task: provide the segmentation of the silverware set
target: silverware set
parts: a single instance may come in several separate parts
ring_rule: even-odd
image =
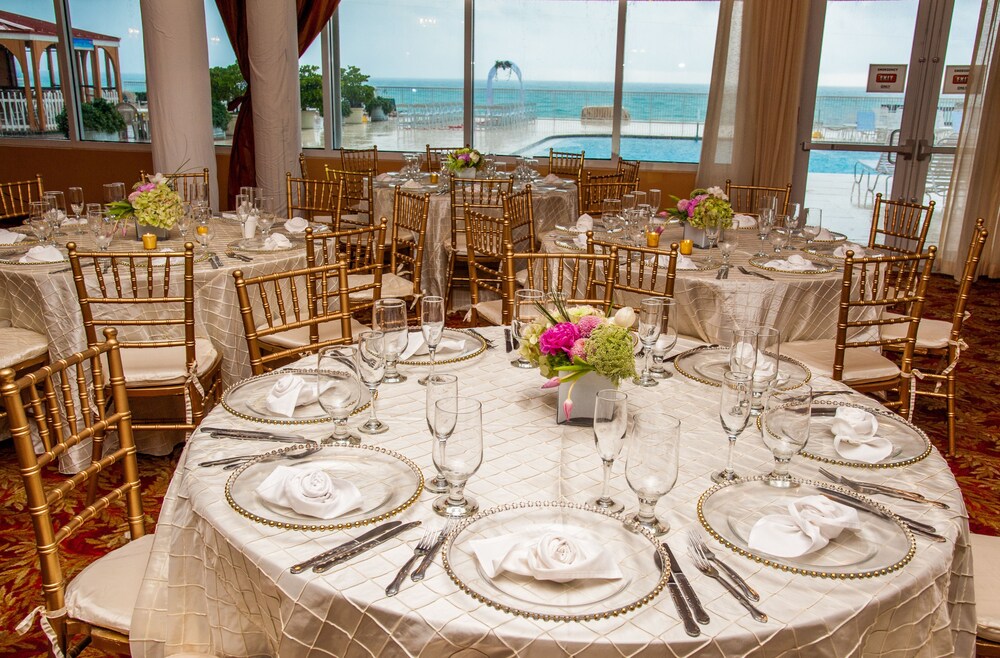
[[[751,276],[755,276],[769,281],[773,281],[773,278],[762,273],[747,269],[747,268],[741,265],[738,268],[740,272],[746,275]]]
[[[420,520],[403,524],[397,520],[384,523],[364,533],[356,538],[295,565],[290,568],[291,573],[296,574],[301,573],[311,567],[314,573],[322,573],[339,564],[355,557],[410,529],[421,525]]]
[[[209,427],[199,427],[198,431],[209,435],[215,438],[229,438],[241,440],[247,440],[270,441],[296,444],[314,442],[297,434],[288,434],[265,431],[225,428]]]
[[[233,456],[200,462],[198,465],[202,467],[223,466],[223,470],[232,470],[241,466],[250,461],[266,456],[267,452],[262,454],[256,454]],[[272,455],[264,461],[269,461],[281,459],[295,460],[304,458],[316,452],[320,449],[320,445],[316,443],[309,443],[297,450],[291,450],[278,454]]]
[[[477,336],[483,340],[486,345],[486,349],[494,349],[496,346],[493,340],[489,339],[474,328],[469,328],[467,331]]]
[[[226,255],[230,258],[243,261],[244,262],[252,262],[254,258],[236,252],[231,249],[226,251]]]
[[[211,266],[215,269],[219,269],[222,267],[222,263],[218,255],[212,252],[209,257],[209,262]]]
[[[858,499],[843,492],[821,486],[819,488],[828,496],[843,504],[861,511],[865,511],[885,519],[890,519],[894,517],[903,523],[911,531],[937,542],[946,542],[946,538],[937,533],[937,529],[933,526],[897,513],[888,514]]]
[[[717,280],[724,279],[728,279],[729,275],[730,265],[726,264],[723,264],[717,273],[716,278]]]
[[[896,488],[880,484],[859,481],[835,474],[821,467],[818,472],[831,481],[842,485],[862,494],[880,494],[908,501],[927,504],[943,509],[949,509],[948,505],[942,502],[928,499],[920,493]]]
[[[395,596],[408,575],[415,583],[423,579],[429,566],[433,561],[435,556],[440,549],[451,530],[452,524],[450,522],[438,531],[428,531],[423,535],[415,548],[413,553],[400,569],[385,591],[387,596]],[[413,570],[414,565],[422,558],[420,564]]]

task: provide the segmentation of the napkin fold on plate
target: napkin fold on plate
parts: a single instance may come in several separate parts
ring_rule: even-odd
[[[360,506],[363,495],[351,481],[330,477],[328,473],[318,468],[295,468],[278,465],[256,489],[257,494],[267,502],[288,508],[300,514],[321,519],[333,519]]]
[[[426,346],[424,337],[421,331],[408,333],[408,340],[406,348],[400,353],[400,359],[405,360],[416,354],[429,354]],[[465,348],[465,341],[460,339],[451,339],[443,336],[437,348],[438,353],[447,351],[460,352]]]
[[[839,407],[829,428],[834,435],[834,448],[839,455],[846,459],[868,463],[877,463],[888,457],[894,449],[892,442],[885,438],[877,436],[879,424],[875,415],[862,409],[851,407]]]
[[[309,226],[309,222],[307,219],[300,217],[294,217],[284,222],[284,227],[290,234],[302,234]]]
[[[394,176],[387,173],[383,173],[376,175],[374,180],[380,182],[389,180],[393,178]]]
[[[572,230],[582,234],[593,230],[594,226],[594,219],[590,215],[585,213],[579,216],[575,226]]]
[[[792,271],[807,271],[817,269],[814,263],[797,254],[793,254],[786,259],[779,259],[768,261],[763,266],[777,270]]]
[[[766,355],[762,350],[756,350],[756,359],[754,360],[755,349],[750,343],[740,342],[735,347],[733,351],[733,358],[737,364],[745,368],[754,363],[753,379],[757,382],[765,382],[774,378],[776,384],[781,385],[787,381],[788,375],[780,371],[775,357]]]
[[[852,242],[848,242],[835,248],[833,252],[833,255],[840,258],[846,257],[847,251],[854,251],[854,258],[862,258],[866,256],[866,251],[863,246]]]
[[[54,246],[48,245],[44,246],[40,245],[31,248],[20,258],[19,262],[26,263],[59,262],[65,260],[65,256],[59,249]]]
[[[585,250],[587,247],[587,237],[586,233],[578,233],[573,239],[573,244],[579,248]]]
[[[681,254],[678,254],[676,269],[679,270],[694,270],[698,269],[697,263],[689,257]],[[665,263],[661,260],[659,265],[667,265],[668,259]],[[666,257],[660,255],[659,259],[665,259]]]
[[[416,181],[417,180],[409,180],[401,186],[404,189],[422,189],[423,185]]]
[[[268,236],[263,243],[263,248],[266,250],[277,250],[291,248],[291,241],[285,236],[279,233],[275,233]]]
[[[563,179],[555,174],[549,174],[542,178],[540,182],[547,185],[557,186],[563,184]]]
[[[27,237],[23,234],[0,228],[0,244],[5,245],[14,244],[22,241]]]
[[[735,214],[732,221],[734,228],[751,228],[756,227],[757,221],[755,217],[745,214]]]
[[[815,239],[819,241],[832,241],[834,238],[833,234],[826,228],[821,228],[818,234]]]
[[[304,378],[294,373],[289,373],[280,377],[272,387],[266,396],[265,405],[270,411],[285,417],[292,417],[296,407],[312,404],[318,400],[318,394],[317,381],[308,381]]]
[[[165,257],[157,257],[152,259],[152,264],[155,266],[165,266],[168,259]],[[173,253],[173,249],[169,247],[162,247],[156,251],[160,253]]]
[[[469,541],[483,572],[491,579],[508,572],[537,579],[563,583],[580,579],[594,579],[617,580],[623,577],[617,564],[601,545],[580,528],[564,528],[557,531],[548,532],[540,537],[515,533],[492,538]]]
[[[771,514],[761,517],[750,530],[748,545],[751,549],[757,550],[779,557],[798,557],[821,549],[845,530],[858,531],[861,527],[857,510],[834,501],[824,495],[810,495],[788,502],[788,514]]]

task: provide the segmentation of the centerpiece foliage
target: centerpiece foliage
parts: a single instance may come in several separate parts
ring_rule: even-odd
[[[692,191],[690,197],[685,199],[673,198],[677,201],[676,208],[666,209],[669,214],[696,229],[713,228],[718,227],[724,229],[731,227],[734,214],[728,197],[721,187],[716,186],[705,189],[698,188]]]
[[[134,217],[138,224],[163,229],[171,229],[183,212],[183,206],[180,196],[171,188],[166,177],[161,173],[148,175],[149,182],[140,182],[135,184],[132,192],[127,199],[110,204],[110,215],[118,220]]]

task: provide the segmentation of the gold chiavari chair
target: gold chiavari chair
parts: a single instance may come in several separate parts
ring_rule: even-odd
[[[505,300],[503,280],[504,245],[512,245],[512,225],[507,216],[495,217],[466,207],[464,211],[467,231],[469,271],[471,302],[470,320],[474,326],[478,326],[480,317],[493,325],[507,325],[511,321],[509,299]],[[485,300],[480,298],[481,291],[487,291],[495,295],[496,299]]]
[[[199,171],[181,173],[165,174],[164,176],[184,202],[190,202],[198,197],[198,185],[203,185],[206,195],[210,184],[209,168],[206,167]],[[140,170],[140,181],[144,182],[148,181],[147,172]]]
[[[625,182],[632,182],[638,184],[639,180],[640,161],[635,161],[625,160],[619,157],[617,168],[617,172],[622,174],[622,180]]]
[[[45,335],[28,329],[13,327],[2,327],[0,331],[0,369],[8,368],[14,371],[17,376],[46,364],[48,360],[48,341]],[[0,400],[0,420],[6,417],[5,410]]]
[[[0,221],[7,220],[26,219],[29,214],[31,201],[41,201],[44,193],[42,175],[38,173],[34,179],[22,181],[0,183]]]
[[[352,343],[354,331],[363,327],[352,318],[348,292],[347,263],[334,261],[321,265],[244,279],[242,270],[237,270],[233,274],[253,374],[258,375],[294,361],[304,355],[313,354],[328,346]]]
[[[676,268],[678,256],[678,243],[673,243],[665,250],[660,248],[636,246],[596,239],[592,231],[587,231],[587,252],[594,254],[608,254],[615,248],[619,257],[618,276],[615,286],[618,299],[613,305],[617,308],[627,304],[620,303],[626,293],[635,294],[634,303],[628,304],[637,310],[641,299],[649,296],[660,297],[673,297],[676,275]]]
[[[309,178],[307,161],[304,152],[300,152],[299,156],[300,172],[300,176],[303,178]]]
[[[780,353],[803,362],[813,373],[841,381],[862,393],[897,391],[899,399],[885,401],[885,405],[905,412],[909,407],[909,384],[915,343],[928,282],[936,252],[936,247],[930,247],[928,253],[855,259],[850,250],[845,260],[836,338],[781,343]],[[900,364],[886,357],[883,352],[894,347],[899,350]],[[893,337],[887,327],[900,324],[898,335]],[[912,287],[900,281],[917,281]],[[902,312],[898,314],[885,312],[891,309]]]
[[[370,310],[382,296],[382,283],[387,219],[383,217],[376,226],[371,227],[328,232],[314,233],[311,228],[306,228],[306,259],[308,268],[322,264],[343,261],[347,264],[348,286],[348,295],[351,307],[352,315]]]
[[[119,344],[113,327],[104,330],[104,341],[17,379],[12,369],[0,369],[0,388],[6,406],[25,497],[25,509],[29,511],[40,570],[44,606],[41,613],[53,630],[53,652],[74,656],[88,646],[128,657],[130,623],[152,544],[152,535],[146,535],[131,417]],[[92,562],[70,580],[64,570],[61,553],[74,535],[100,521],[107,524],[106,511],[123,503],[126,544]],[[92,459],[81,471],[66,477],[55,468],[61,455],[90,440]],[[104,435],[111,430],[117,434],[118,447],[105,446]],[[33,425],[43,448],[37,455],[32,436]],[[120,529],[108,541],[122,539]]]
[[[595,216],[600,216],[603,210],[603,200],[608,199],[621,199],[624,194],[635,191],[637,182],[627,182],[623,180],[623,174],[619,173],[600,175],[595,175],[588,172],[585,181],[579,187],[579,196],[578,201],[580,214],[586,213]]]
[[[548,168],[548,174],[553,174],[574,180],[578,184],[581,182],[584,163],[585,161],[585,150],[578,153],[568,152],[560,152],[550,148]]]
[[[411,193],[396,187],[394,193],[393,223],[390,241],[389,270],[382,275],[382,296],[413,300],[421,294],[420,282],[423,254],[430,203],[428,194],[419,194]]]
[[[372,226],[371,208],[374,197],[374,174],[361,172],[334,169],[324,164],[325,176],[327,180],[342,182],[340,223],[346,228],[357,226]]]
[[[773,187],[753,185],[740,185],[732,184],[731,180],[727,179],[725,187],[725,192],[729,197],[734,212],[757,214],[762,200],[766,197],[777,197],[777,213],[781,215],[787,214],[787,209],[790,197],[791,185],[790,183],[784,187]]]
[[[133,419],[132,426],[134,430],[194,430],[220,394],[221,356],[209,338],[196,336],[194,308],[193,243],[185,243],[183,252],[78,252],[74,242],[67,246],[88,346],[98,345],[98,328],[109,326],[118,327],[127,391],[131,398],[173,398],[182,400],[185,408],[183,421],[179,421],[169,409],[163,418]]]
[[[875,197],[869,243],[869,247],[901,254],[919,253],[923,250],[935,205],[935,201],[930,201],[926,206],[902,201],[883,200],[881,193]]]
[[[969,533],[969,537],[973,558],[973,577],[975,585],[975,610],[977,621],[975,654],[976,658],[1000,658],[1000,604],[995,593],[1000,589],[1000,573],[995,566],[1000,559],[1000,537]]]
[[[378,174],[378,149],[376,145],[368,149],[341,149],[341,156],[342,170],[369,174],[373,177]]]
[[[448,269],[447,267],[446,296],[450,303],[453,295],[453,288],[456,282],[468,285],[468,264],[464,210],[467,207],[482,212],[498,216],[502,215],[502,194],[510,194],[512,187],[512,179],[461,179],[452,175],[450,185],[451,219]]]
[[[510,222],[511,233],[509,241],[514,245],[515,251],[536,251],[538,246],[536,236],[533,209],[532,191],[530,183],[520,191],[512,194],[502,193],[501,195],[503,214]]]
[[[523,262],[525,275],[524,288],[535,289],[548,293],[553,292],[563,293],[568,304],[590,304],[606,313],[610,311],[618,277],[618,257],[616,248],[612,247],[608,254],[571,253],[515,253],[509,243],[505,248],[504,281],[504,297],[508,305],[512,302],[517,285],[518,264]],[[599,287],[604,287],[604,297],[598,297],[595,290]]]
[[[462,146],[450,147],[432,147],[429,143],[426,146],[425,168],[428,173],[439,172],[442,165],[446,159],[447,155],[463,147]],[[470,147],[465,144],[464,148]]]
[[[312,222],[329,224],[333,231],[339,230],[342,204],[342,190],[343,182],[339,180],[323,180],[304,178],[293,178],[290,172],[286,172],[286,200],[288,211],[290,217],[303,217]]]

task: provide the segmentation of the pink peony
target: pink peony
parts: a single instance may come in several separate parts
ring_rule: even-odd
[[[589,337],[594,328],[595,328],[604,322],[599,316],[588,315],[582,317],[577,324],[579,330],[580,336],[584,338]]]
[[[142,193],[141,191],[137,190],[129,194],[128,199],[129,203],[130,203],[134,204],[136,200]]]
[[[577,339],[580,338],[580,333],[578,328],[575,324],[565,322],[554,325],[541,334],[539,338],[539,348],[541,353],[547,355],[553,355],[557,354],[561,351],[568,355]]]
[[[687,212],[688,208],[692,201],[688,199],[679,199],[677,205],[677,209],[682,212]]]
[[[156,183],[145,183],[147,184],[140,185],[137,190],[139,192],[147,192],[152,190],[156,188]]]
[[[569,358],[574,359],[579,358],[584,359],[586,355],[586,338],[580,338],[575,341],[569,352]]]

